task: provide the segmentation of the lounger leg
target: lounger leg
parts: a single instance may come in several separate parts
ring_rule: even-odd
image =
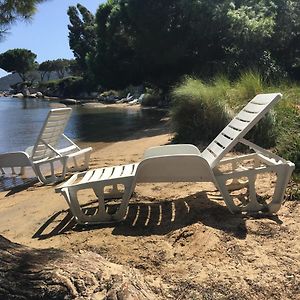
[[[131,198],[133,191],[135,186],[132,184],[126,184],[125,187],[124,193],[122,199],[122,201],[117,211],[113,216],[113,220],[117,221],[120,220],[120,221],[125,217],[127,210],[130,198]]]
[[[67,157],[60,157],[54,159],[50,161],[49,160],[44,162],[34,163],[34,170],[37,176],[41,183],[48,184],[56,182],[63,181],[66,175],[67,167]],[[54,162],[59,161],[60,161],[62,167],[62,172],[61,176],[56,176],[56,171],[54,167]],[[50,176],[46,177],[43,173],[41,169],[44,164],[50,164],[51,174]]]
[[[240,212],[240,210],[234,203],[231,195],[230,194],[228,189],[226,185],[226,181],[221,179],[216,182],[215,184],[219,190],[224,200],[227,207],[232,214]]]
[[[89,164],[91,152],[91,150],[88,150],[84,153],[82,153],[77,156],[75,155],[68,158],[69,160],[72,159],[73,163],[70,167],[67,168],[67,171],[70,172],[76,171],[78,172],[86,170],[89,168]],[[83,159],[83,161],[81,165],[78,163],[78,156],[84,156]]]
[[[113,222],[120,221],[124,218],[126,214],[129,201],[135,186],[134,180],[133,176],[129,178],[118,179],[118,184],[124,185],[124,191],[122,195],[122,199],[120,204],[116,212],[112,214],[108,213],[106,209],[105,202],[105,195],[104,190],[106,186],[112,185],[112,182],[108,181],[98,182],[92,185],[89,185],[83,188],[78,187],[74,186],[63,188],[60,190],[69,206],[72,213],[79,224],[96,224]],[[81,207],[78,198],[78,190],[92,189],[94,193],[98,199],[98,209],[96,213],[92,215],[84,214],[84,208]],[[113,185],[117,185],[115,182]]]
[[[270,203],[262,204],[257,201],[257,196],[256,192],[255,185],[256,178],[258,173],[254,170],[249,170],[248,174],[243,176],[248,177],[249,204],[240,207],[235,204],[227,186],[226,185],[226,180],[231,179],[227,176],[223,177],[222,175],[216,177],[217,181],[216,184],[220,191],[228,208],[232,213],[245,211],[246,212],[250,212],[267,211],[271,213],[274,213],[278,211],[280,207],[283,200],[286,188],[294,168],[293,164],[289,163],[285,165],[280,165],[267,167],[264,171],[259,173],[264,173],[275,172],[277,176],[277,180],[275,186],[274,194]]]
[[[256,193],[255,186],[256,174],[248,174],[247,179],[248,177],[248,182],[249,202],[246,206],[242,207],[237,206],[234,202],[233,198],[230,194],[228,187],[227,185],[226,187],[226,179],[224,179],[220,175],[217,180],[217,184],[216,184],[227,206],[231,213],[236,213],[244,211],[250,212],[254,212],[258,211],[263,210],[264,206],[262,204],[258,203]]]
[[[280,208],[284,197],[285,191],[292,173],[293,171],[293,166],[289,165],[286,165],[284,169],[281,169],[277,171],[277,180],[274,192],[273,199],[269,205],[268,204],[268,208],[269,212],[273,213],[277,212]]]
[[[121,181],[118,183],[124,185],[124,191],[121,195],[119,191],[118,192],[117,185],[113,183],[113,189],[112,194],[117,195],[117,196],[122,195],[121,203],[120,204],[116,212],[112,214],[110,214],[105,210],[105,206],[104,189],[106,185],[98,185],[95,189],[94,187],[94,191],[97,196],[99,200],[99,223],[104,222],[113,222],[120,221],[124,218],[126,214],[129,201],[132,194],[135,186],[132,182],[132,180],[125,180]],[[114,193],[115,188],[117,194]]]

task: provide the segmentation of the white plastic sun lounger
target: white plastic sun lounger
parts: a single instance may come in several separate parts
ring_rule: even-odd
[[[62,193],[70,207],[72,213],[79,224],[88,224],[119,221],[123,219],[126,215],[128,204],[131,196],[137,183],[176,182],[213,182],[219,190],[228,208],[232,213],[241,212],[257,212],[262,211],[272,213],[279,211],[289,179],[294,168],[294,164],[275,155],[244,139],[245,134],[260,120],[281,97],[280,93],[274,94],[261,94],[252,99],[222,131],[201,154],[196,146],[185,144],[162,146],[151,148],[146,151],[143,159],[140,163],[95,169],[73,175],[70,179],[55,191]],[[277,180],[273,197],[268,203],[261,203],[258,198],[255,187],[256,177],[260,174],[269,172],[277,174]],[[85,213],[85,209],[80,206],[78,192],[87,189],[92,189],[99,202],[96,213],[89,215]],[[239,142],[253,149],[255,153],[224,159],[225,155]],[[120,185],[125,189],[121,194],[122,199],[117,211],[112,214],[108,213],[104,200],[120,195]],[[237,204],[230,193],[231,189],[245,187],[248,191],[246,202]],[[114,187],[108,195],[104,189],[108,186]],[[246,178],[246,182],[240,182],[241,178]],[[221,170],[227,166],[230,170]]]
[[[81,149],[66,136],[63,133],[72,111],[72,108],[59,108],[50,110],[39,134],[34,146],[29,147],[23,152],[19,151],[0,154],[0,175],[10,174],[15,175],[23,175],[25,167],[31,167],[40,181],[45,184],[51,183],[64,180],[66,173],[70,171],[82,171],[88,169],[90,155],[92,148]],[[68,145],[64,148],[60,149],[57,147],[62,137]],[[57,166],[61,166],[61,171],[59,175],[58,174]],[[50,176],[46,176],[45,170],[50,171]]]

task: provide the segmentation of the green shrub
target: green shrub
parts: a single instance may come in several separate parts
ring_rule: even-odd
[[[159,95],[155,94],[153,94],[145,93],[144,97],[141,104],[143,105],[141,106],[148,107],[159,106],[159,105],[161,101],[161,97]]]
[[[260,93],[267,92],[267,87],[264,85],[262,77],[258,71],[253,70],[249,70],[242,73],[235,83],[233,83],[231,88],[227,91],[227,102],[233,112],[232,117],[237,113],[256,95]],[[262,120],[255,125],[251,131],[247,134],[245,138],[258,144],[263,147],[269,148],[275,146],[276,139],[275,120],[275,113],[271,110]]]
[[[294,162],[296,167],[295,172],[299,174],[300,172],[300,113],[299,109],[296,104],[291,101],[285,100],[278,104],[277,113],[277,120],[276,129],[277,135],[276,146],[276,150],[278,154],[288,160]]]
[[[81,77],[70,76],[62,79],[59,79],[40,83],[38,88],[47,95],[47,94],[51,96],[53,95],[61,97],[77,97],[83,93],[88,92],[89,88],[89,84],[86,81],[86,80]]]
[[[294,174],[294,178],[299,178],[300,168],[300,88],[293,84],[286,81],[279,83],[277,87],[264,85],[261,76],[257,73],[252,71],[244,73],[235,83],[230,83],[226,77],[222,76],[218,76],[210,84],[205,84],[200,80],[188,77],[180,84],[174,88],[171,95],[173,101],[172,106],[171,117],[175,131],[175,142],[185,142],[197,144],[201,142],[211,141],[224,127],[231,118],[250,100],[258,93],[276,92],[280,91],[285,97],[246,135],[246,138],[263,147],[268,148],[274,147],[277,153],[284,158],[295,163],[296,167]]]
[[[64,78],[60,80],[58,84],[59,90],[62,96],[65,97],[77,97],[81,94],[87,92],[87,85],[85,80],[81,77],[78,77],[73,76],[65,78]]]
[[[230,106],[235,108],[239,110],[243,106],[248,102],[256,95],[265,91],[265,87],[264,87],[262,78],[259,72],[251,70],[250,71],[246,71],[240,75],[240,76],[233,86],[229,96]]]
[[[208,141],[215,137],[228,122],[228,113],[226,109],[226,104],[224,100],[226,91],[213,85],[207,86],[200,80],[189,77],[185,78],[181,84],[174,88],[171,94],[172,102],[173,104],[171,114],[174,127],[176,133],[175,140],[179,142],[187,142],[196,143],[200,141]]]
[[[266,91],[261,77],[259,73],[254,71],[249,71],[242,74],[235,83],[231,83],[227,77],[223,75],[219,75],[210,83],[206,84],[198,79],[187,77],[181,84],[174,88],[172,93],[173,105],[171,116],[176,134],[175,141],[197,143],[213,139],[236,114],[247,103],[257,94]],[[263,147],[274,147],[276,141],[275,114],[271,110],[245,137]]]

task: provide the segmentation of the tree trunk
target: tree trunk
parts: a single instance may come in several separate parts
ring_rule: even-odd
[[[27,247],[11,242],[0,235],[0,299],[12,300],[45,299],[98,299],[121,300],[132,299],[136,300],[141,299],[162,299],[157,295],[155,295],[137,270],[112,263],[109,262],[99,255],[92,252],[82,251],[79,253],[70,253],[57,249],[50,249],[38,250]]]

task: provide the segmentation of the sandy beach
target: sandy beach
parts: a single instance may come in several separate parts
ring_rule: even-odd
[[[131,201],[126,219],[120,223],[100,226],[77,226],[63,197],[55,192],[53,186],[42,186],[37,183],[20,189],[0,192],[0,234],[11,241],[35,248],[43,249],[50,248],[61,249],[74,253],[85,251],[97,253],[109,261],[136,269],[142,274],[158,299],[300,299],[300,202],[286,201],[277,215],[256,217],[231,215],[213,184],[184,183],[150,184],[138,185]],[[126,140],[110,144],[95,144],[91,159],[91,168],[135,162],[140,160],[146,148],[169,143],[172,136],[168,127],[161,126],[156,128],[141,131]],[[261,188],[268,191],[273,179],[266,176],[260,182]]]

